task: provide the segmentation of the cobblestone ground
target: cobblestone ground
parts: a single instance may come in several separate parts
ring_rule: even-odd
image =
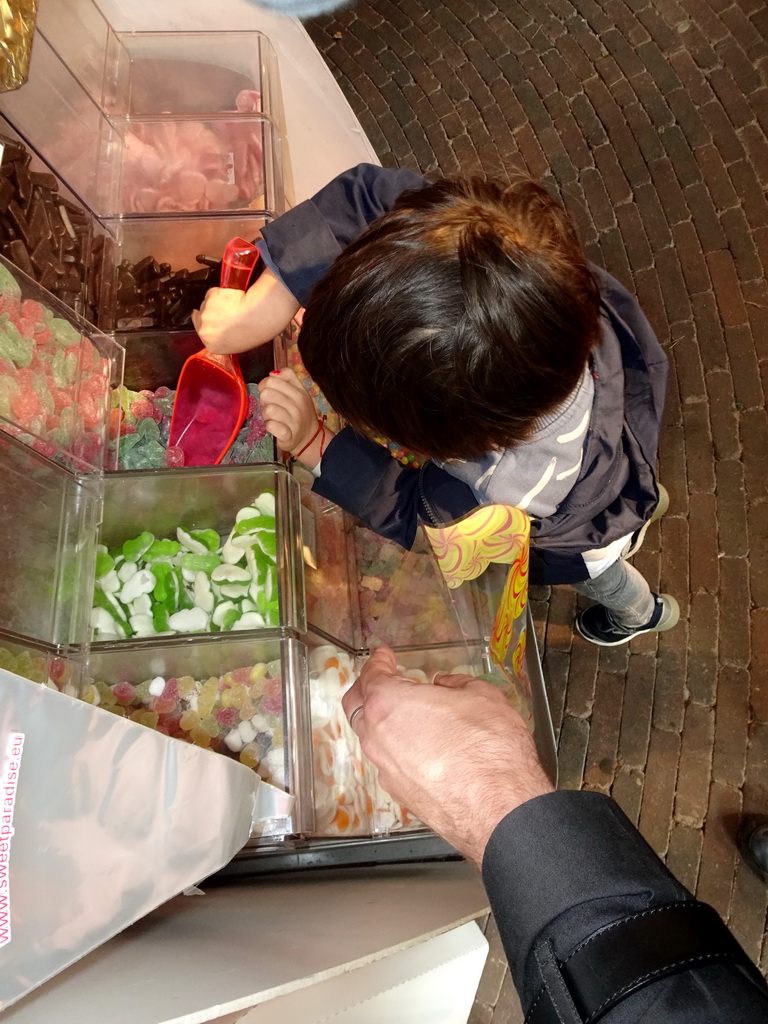
[[[601,650],[572,636],[576,596],[567,588],[533,592],[534,606],[559,744],[561,786],[611,793],[679,878],[720,911],[750,955],[767,971],[766,888],[739,862],[733,836],[742,812],[768,812],[768,425],[764,392],[768,385],[768,203],[768,10],[761,0],[447,0],[360,0],[350,8],[307,24],[384,164],[447,174],[479,171],[504,177],[520,166],[555,189],[575,218],[590,255],[635,291],[670,356],[671,374],[659,472],[671,495],[670,512],[650,532],[636,563],[653,585],[676,594],[683,610],[680,625],[669,633],[639,638],[628,647]],[[492,950],[471,1020],[499,1024],[521,1019],[493,921],[487,927]]]

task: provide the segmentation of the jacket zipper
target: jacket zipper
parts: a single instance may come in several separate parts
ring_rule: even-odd
[[[443,525],[440,521],[434,509],[425,494],[422,484],[422,480],[420,478],[419,487],[421,501],[428,518],[431,526],[438,528]]]

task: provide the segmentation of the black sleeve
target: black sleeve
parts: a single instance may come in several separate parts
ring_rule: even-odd
[[[313,486],[313,490],[348,511],[375,532],[396,542],[408,549],[412,547],[420,518],[432,526],[456,520],[478,504],[469,486],[429,461],[420,471],[401,464],[382,446],[346,427],[333,438],[322,457],[321,474]]]
[[[385,168],[369,164],[360,164],[337,177],[310,199],[299,204],[263,229],[262,235],[268,250],[268,261],[277,271],[285,284],[301,305],[305,305],[312,287],[325,273],[335,258],[375,220],[390,209],[400,194],[407,190],[423,188],[427,181],[419,175],[407,170]]]
[[[703,908],[667,870],[614,802],[595,792],[558,792],[530,800],[505,817],[494,831],[484,854],[483,879],[525,1013],[545,990],[545,978],[553,986],[547,955],[558,965],[574,961],[574,955],[602,929],[621,919],[673,904],[673,911]],[[701,965],[649,983],[621,1001],[601,1018],[609,1024],[652,1021],[667,1024],[740,1024],[768,1020],[768,988],[718,920],[713,928],[744,957],[744,966],[725,964]],[[632,948],[622,952],[631,959]]]

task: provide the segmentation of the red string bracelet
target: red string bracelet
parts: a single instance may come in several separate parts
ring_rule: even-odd
[[[308,442],[304,445],[300,451],[293,456],[296,460],[309,448],[316,439],[320,433],[324,430],[325,416],[323,416],[321,420],[318,421],[317,429],[316,430]],[[324,435],[321,441],[320,455],[322,458],[324,443]]]

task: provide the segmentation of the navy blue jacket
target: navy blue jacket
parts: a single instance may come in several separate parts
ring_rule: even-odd
[[[595,392],[581,469],[569,494],[550,518],[532,520],[530,580],[538,584],[573,583],[589,576],[581,553],[605,545],[637,530],[648,518],[658,502],[655,468],[667,377],[667,360],[639,305],[620,283],[600,268],[593,267],[601,292],[602,340],[590,356]],[[436,526],[454,520],[478,505],[472,488],[431,462],[418,471],[400,465],[383,447],[345,427],[326,448],[315,490],[350,512],[375,531],[410,549],[420,520]],[[403,191],[425,187],[425,179],[411,172],[362,164],[339,176],[310,200],[304,202],[263,229],[269,261],[302,306],[335,258],[375,219],[389,210]]]

